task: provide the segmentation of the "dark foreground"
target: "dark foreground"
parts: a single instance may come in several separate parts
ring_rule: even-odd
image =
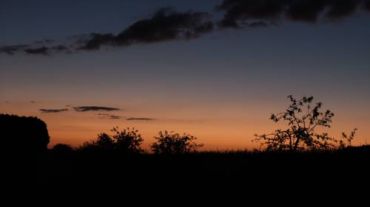
[[[336,193],[337,199],[350,194],[355,194],[359,196],[369,194],[370,165],[370,147],[358,147],[332,152],[298,153],[235,152],[229,153],[198,153],[183,155],[171,155],[166,156],[145,154],[129,155],[114,153],[53,152],[49,151],[46,156],[35,165],[29,165],[20,169],[19,165],[12,169],[17,169],[16,173],[8,177],[8,181],[17,184],[28,183],[44,195],[55,196],[59,199],[65,200],[75,196],[90,195],[89,199],[129,199],[134,197],[147,198],[154,195],[158,198],[177,198],[187,200],[212,195],[212,199],[222,199],[218,196],[235,195],[244,195],[246,200],[251,195],[267,196],[291,196],[295,195],[310,199]]]

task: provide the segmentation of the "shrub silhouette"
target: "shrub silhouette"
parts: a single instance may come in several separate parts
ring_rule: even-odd
[[[151,147],[154,153],[157,154],[182,154],[187,153],[196,152],[199,147],[202,147],[202,144],[197,144],[195,141],[197,138],[189,134],[187,134],[179,135],[181,134],[165,131],[164,132],[160,131],[158,136],[154,138],[158,141],[154,142]]]
[[[0,145],[1,151],[17,155],[21,155],[23,154],[29,156],[38,154],[43,153],[47,151],[47,146],[49,142],[49,136],[46,123],[41,120],[35,117],[24,117],[13,115],[0,114],[0,136],[1,140]]]
[[[356,128],[351,132],[349,133],[351,134],[347,134],[344,132],[342,132],[342,140],[339,140],[339,148],[343,149],[344,148],[351,147],[352,145],[352,141],[355,137],[355,135],[358,129]]]
[[[143,141],[143,139],[139,131],[133,128],[128,128],[121,131],[117,128],[113,128],[112,131],[114,133],[113,138],[115,145],[116,149],[120,151],[125,151],[131,153],[138,153],[142,152],[141,145]]]
[[[115,151],[123,153],[140,153],[143,151],[141,146],[143,139],[139,131],[133,128],[128,128],[120,131],[118,127],[114,127],[111,131],[114,133],[111,135],[104,133],[99,134],[96,141],[88,142],[84,143],[80,148],[80,150],[87,151]]]
[[[113,150],[114,148],[114,142],[113,138],[109,135],[105,133],[102,133],[98,135],[96,142],[96,146],[101,149],[104,150]]]
[[[69,154],[74,152],[74,148],[72,146],[65,144],[56,144],[51,150],[52,153],[57,154]]]
[[[272,114],[270,118],[272,120],[276,123],[280,121],[286,121],[289,128],[284,130],[278,129],[274,132],[270,134],[257,135],[255,140],[262,141],[264,145],[267,145],[267,150],[278,151],[291,151],[314,150],[326,150],[336,148],[339,141],[339,147],[344,147],[346,146],[343,140],[347,141],[349,147],[355,135],[356,129],[349,135],[343,133],[342,140],[338,140],[334,137],[330,137],[327,132],[317,132],[318,128],[330,128],[331,126],[334,113],[329,110],[321,111],[322,105],[321,101],[313,105],[312,104],[314,97],[304,97],[298,100],[291,96],[287,96],[291,103],[285,111],[277,114]]]

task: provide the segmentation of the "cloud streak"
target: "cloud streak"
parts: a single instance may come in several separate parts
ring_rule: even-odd
[[[40,109],[39,108],[40,112],[45,113],[59,113],[68,111],[68,109],[64,108],[62,109]]]
[[[101,118],[105,118],[115,120],[121,119],[122,117],[121,116],[109,114],[100,113],[97,115]]]
[[[210,14],[203,12],[194,12],[190,11],[181,13],[182,12],[177,12],[169,8],[163,8],[158,11],[150,18],[140,20],[132,24],[117,35],[111,34],[92,34],[90,38],[81,49],[86,50],[95,50],[105,45],[114,46],[127,46],[135,44],[145,44],[165,41],[197,38],[205,33],[211,32],[213,29],[213,23],[210,19]]]
[[[263,21],[267,24],[276,22],[284,19],[292,21],[309,22],[314,23],[322,19],[336,21],[352,15],[358,10],[370,11],[370,0],[224,0],[217,8],[221,11],[225,12],[223,19],[218,23],[222,27],[229,27],[238,28],[248,26],[253,23]]]
[[[144,117],[131,117],[126,119],[128,121],[155,121],[156,119]]]
[[[14,55],[17,54],[38,55],[42,55],[46,56],[50,55],[64,52],[65,53],[71,53],[76,49],[73,49],[73,46],[69,45],[64,45],[61,43],[56,45],[52,42],[46,41],[37,41],[36,43],[19,45],[14,45],[0,46],[0,54]],[[75,43],[71,43],[72,45],[77,44]]]
[[[120,109],[118,108],[102,106],[76,106],[78,107],[73,107],[73,109],[77,112],[82,112],[99,111],[119,111]]]

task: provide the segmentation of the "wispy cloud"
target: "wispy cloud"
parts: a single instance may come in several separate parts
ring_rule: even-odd
[[[145,117],[129,117],[131,118],[126,118],[127,121],[155,121],[156,119]]]
[[[105,118],[115,120],[121,119],[122,117],[123,116],[108,114],[100,113],[97,115],[101,118]]]
[[[55,42],[53,41],[37,41],[34,43],[30,44],[18,45],[14,45],[0,46],[0,54],[14,55],[17,54],[39,55],[43,55],[45,56],[60,53],[72,53],[74,49],[73,50],[73,46],[69,45],[63,45],[63,43],[55,44]],[[74,43],[69,43],[72,44],[76,44]]]
[[[118,108],[102,106],[76,106],[78,107],[73,107],[73,109],[77,112],[81,112],[98,111],[119,111],[120,109]]]
[[[66,108],[62,108],[64,109],[40,109],[39,108],[40,112],[45,113],[59,113],[68,111],[68,109]]]

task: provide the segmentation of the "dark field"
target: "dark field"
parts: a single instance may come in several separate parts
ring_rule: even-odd
[[[228,185],[242,187],[246,185],[250,187],[267,186],[271,188],[278,188],[282,185],[305,186],[314,186],[328,187],[332,185],[356,183],[367,183],[369,179],[370,147],[357,147],[344,150],[328,152],[290,153],[244,152],[204,152],[180,155],[154,155],[150,154],[132,155],[124,155],[117,153],[111,153],[93,154],[80,152],[60,153],[50,152],[44,161],[39,165],[37,176],[39,181],[50,186],[73,186],[82,187],[92,185],[109,187],[136,188],[151,188],[163,187],[168,189],[187,188],[207,188],[213,185]]]

